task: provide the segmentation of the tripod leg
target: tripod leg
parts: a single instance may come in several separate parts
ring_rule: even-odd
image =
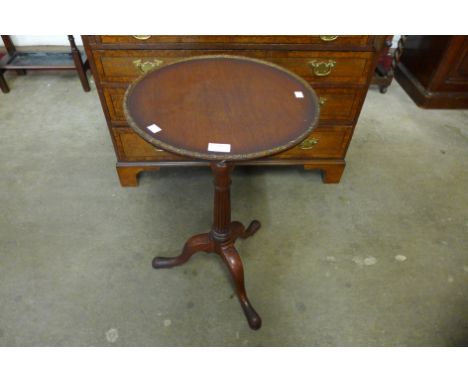
[[[261,226],[260,222],[257,220],[253,220],[246,229],[244,225],[241,223],[237,221],[231,222],[231,230],[236,239],[238,238],[242,238],[244,239],[249,237],[255,234]]]
[[[207,252],[214,252],[214,247],[212,242],[210,239],[209,234],[206,233],[193,236],[186,242],[183,249],[182,254],[176,257],[169,258],[165,257],[155,257],[152,262],[152,266],[156,269],[163,268],[169,268],[181,265],[188,261],[194,253],[202,251]]]
[[[233,245],[229,245],[224,247],[220,247],[219,253],[225,262],[230,272],[235,285],[237,295],[240,303],[250,327],[255,330],[259,329],[261,326],[261,318],[250,303],[246,294],[244,282],[244,273],[242,261],[237,251]]]

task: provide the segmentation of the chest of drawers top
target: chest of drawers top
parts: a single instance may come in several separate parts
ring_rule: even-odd
[[[185,36],[137,35],[100,35],[96,36],[87,36],[88,43],[100,49],[227,49],[246,49],[291,50],[326,50],[349,51],[371,51],[379,49],[376,36],[362,35],[346,35],[342,36],[334,35],[291,35],[287,36],[273,35],[256,36],[242,35],[235,36],[231,35],[222,36],[216,35]]]

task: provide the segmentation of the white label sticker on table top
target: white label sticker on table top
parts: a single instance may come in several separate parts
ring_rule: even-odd
[[[217,152],[230,152],[231,150],[231,145],[229,144],[210,143],[209,143],[208,146],[208,151]]]
[[[294,94],[296,98],[304,98],[304,95],[302,91],[295,91]]]
[[[147,126],[147,129],[151,131],[152,133],[156,133],[162,130],[162,129],[157,126],[156,124],[152,124],[152,125]]]

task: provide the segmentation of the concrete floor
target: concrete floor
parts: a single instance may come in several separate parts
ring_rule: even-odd
[[[227,270],[215,255],[196,254],[185,267],[155,271],[150,266],[153,255],[177,255],[187,237],[209,229],[211,217],[211,175],[207,168],[173,168],[141,175],[139,188],[121,188],[115,172],[115,158],[94,85],[92,93],[84,93],[75,74],[32,73],[25,77],[7,74],[12,93],[0,96],[0,345],[5,346],[296,346],[439,346],[468,345],[468,111],[427,111],[417,108],[397,84],[393,84],[385,96],[371,89],[347,156],[348,164],[340,185],[324,185],[318,172],[306,172],[299,168],[237,168],[233,180],[233,217],[246,223],[257,217],[264,226],[253,238],[237,244],[245,264],[247,288],[251,301],[264,320],[261,331],[250,331],[233,292]]]

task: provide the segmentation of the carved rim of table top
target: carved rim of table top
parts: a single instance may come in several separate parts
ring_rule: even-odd
[[[176,154],[196,158],[208,160],[243,160],[259,158],[279,153],[295,146],[304,140],[312,131],[317,126],[320,114],[320,106],[317,95],[314,90],[307,81],[294,73],[278,65],[266,61],[243,56],[225,55],[205,55],[203,56],[197,56],[179,60],[173,63],[154,68],[143,74],[132,83],[126,90],[123,101],[123,105],[124,113],[129,124],[133,130],[145,140],[157,147]],[[132,118],[127,108],[127,98],[132,89],[149,74],[155,71],[160,70],[168,66],[178,64],[182,62],[204,59],[212,59],[215,58],[224,58],[235,59],[243,61],[250,61],[269,66],[286,73],[303,84],[310,93],[315,104],[317,112],[309,127],[300,135],[296,139],[292,140],[285,144],[266,150],[245,154],[229,154],[203,153],[175,147],[157,139],[142,129]]]

